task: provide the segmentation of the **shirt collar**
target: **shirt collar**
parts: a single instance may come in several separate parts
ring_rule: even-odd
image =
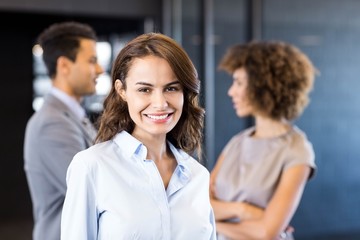
[[[64,103],[75,115],[80,120],[81,120],[86,116],[84,108],[82,107],[76,99],[70,96],[61,90],[55,87],[52,87],[50,91],[50,93]]]
[[[142,160],[146,159],[147,153],[147,148],[138,140],[126,131],[122,131],[116,135],[113,140],[118,146],[126,157],[130,159],[134,156]],[[172,144],[168,141],[169,146],[179,166],[180,172],[182,176],[186,178],[190,178],[191,173],[189,164],[190,164],[191,157],[187,153],[180,149],[178,149]]]
[[[169,197],[173,194],[179,190],[189,182],[191,178],[191,169],[190,165],[192,161],[192,158],[186,153],[183,150],[175,148],[170,142],[168,142],[169,146],[177,161],[178,165],[174,173],[176,177],[177,181],[170,181],[170,182],[166,191],[167,192],[167,196]]]
[[[115,143],[120,149],[125,156],[125,157],[129,158],[129,159],[133,157],[134,155],[138,157],[138,158],[145,159],[147,154],[147,150],[145,146],[138,140],[126,131],[124,130],[119,133],[115,136],[113,140]]]
[[[191,173],[190,169],[191,169],[189,165],[191,161],[190,162],[191,158],[187,153],[186,154],[183,150],[175,148],[170,142],[168,142],[170,149],[174,155],[176,159],[179,166],[179,169],[181,173],[182,174],[188,178],[190,177]]]

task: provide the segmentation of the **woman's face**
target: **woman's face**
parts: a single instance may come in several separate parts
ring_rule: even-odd
[[[234,71],[233,76],[233,82],[228,91],[228,95],[231,97],[234,109],[235,109],[237,116],[242,117],[249,116],[249,115],[253,114],[253,110],[252,106],[251,106],[247,95],[248,79],[248,75],[245,69],[243,68],[239,68]]]
[[[130,116],[135,123],[135,127],[132,135],[142,138],[163,137],[175,127],[181,116],[183,107],[184,99],[183,88],[167,61],[161,58],[154,56],[146,56],[146,57],[134,59],[130,67],[126,81],[127,90],[122,89],[120,80],[116,80],[115,85],[117,91],[120,95],[127,103]]]

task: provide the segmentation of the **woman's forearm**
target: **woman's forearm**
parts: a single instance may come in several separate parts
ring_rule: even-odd
[[[262,225],[260,221],[242,221],[237,223],[225,222],[216,222],[216,224],[217,232],[222,234],[234,240],[262,240],[267,239],[265,240],[272,239],[267,236],[267,235],[265,227]]]
[[[238,202],[227,202],[223,201],[213,198],[211,198],[211,203],[214,210],[216,220],[224,220],[233,218],[237,218],[240,220],[254,220],[259,219],[263,216],[264,210],[261,208],[255,206],[248,203]]]
[[[239,218],[239,216],[240,208],[239,210],[240,205],[236,202],[227,202],[223,201],[213,198],[211,198],[211,204],[213,208],[215,216],[215,219],[218,221],[230,219],[235,218]]]

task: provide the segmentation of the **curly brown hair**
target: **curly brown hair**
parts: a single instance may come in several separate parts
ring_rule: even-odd
[[[184,98],[184,102],[183,111],[179,121],[176,125],[167,135],[167,139],[175,146],[190,154],[197,150],[198,156],[201,156],[201,148],[204,117],[205,111],[199,104],[200,82],[195,67],[187,54],[177,42],[169,37],[160,33],[147,33],[139,36],[132,40],[121,50],[113,64],[112,73],[112,87],[104,102],[104,110],[99,120],[99,129],[96,142],[100,142],[110,140],[120,131],[125,130],[130,133],[134,130],[135,124],[131,118],[128,109],[127,102],[122,99],[118,94],[115,88],[115,82],[118,78],[122,83],[123,88],[126,90],[126,79],[129,71],[135,58],[142,58],[151,55],[166,59],[183,88]]]
[[[56,74],[56,69],[57,61],[59,57],[64,56],[73,61],[75,61],[80,47],[80,43],[81,39],[88,39],[96,41],[97,37],[94,29],[90,25],[83,23],[73,21],[56,23],[51,25],[47,28],[39,35],[37,40],[43,50],[43,59],[50,77],[54,78]]]
[[[288,120],[292,120],[299,117],[309,102],[309,93],[312,89],[315,76],[317,71],[308,57],[298,48],[290,44],[279,41],[267,41],[260,42],[254,41],[248,43],[235,45],[229,48],[221,60],[219,66],[219,70],[224,70],[231,74],[236,70],[240,68],[244,68],[248,75],[248,83],[247,94],[250,102],[256,111],[273,119],[279,119],[284,118]]]

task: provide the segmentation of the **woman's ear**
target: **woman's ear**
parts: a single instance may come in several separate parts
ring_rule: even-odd
[[[123,100],[126,101],[126,99],[125,90],[124,90],[122,82],[118,79],[115,82],[115,89],[116,91]]]

